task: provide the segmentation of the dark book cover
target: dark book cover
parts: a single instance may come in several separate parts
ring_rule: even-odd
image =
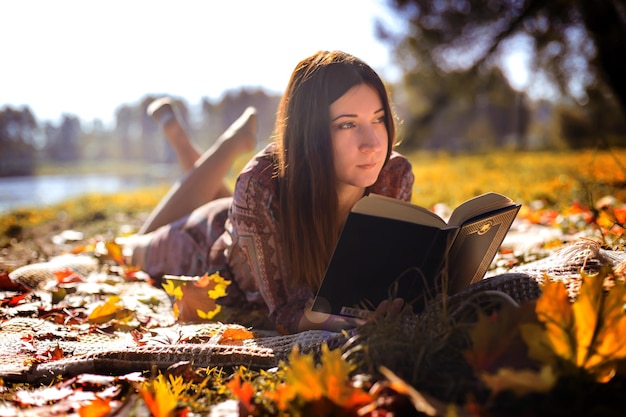
[[[414,312],[419,313],[423,308],[426,301],[443,292],[452,294],[483,278],[507,233],[521,206],[512,202],[506,206],[472,217],[459,226],[431,226],[369,214],[350,212],[312,307],[313,311],[344,316],[364,318],[383,301],[392,298],[402,298],[413,306]]]
[[[441,267],[458,228],[452,227],[442,229],[403,221],[351,212],[347,220],[313,305],[313,310],[318,312],[358,317],[364,317],[364,313],[375,308],[379,303],[390,297],[400,297],[415,305],[415,309],[419,310],[423,305],[425,297],[431,298],[437,291],[436,276]]]
[[[482,279],[487,271],[518,212],[521,206],[519,203],[466,221],[462,226],[450,250],[448,268],[449,293],[455,293],[469,285]]]

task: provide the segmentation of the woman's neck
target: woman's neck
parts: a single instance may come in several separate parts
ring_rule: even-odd
[[[350,211],[356,203],[356,202],[362,198],[365,192],[365,188],[353,187],[345,188],[341,190],[338,190],[338,219],[341,225],[344,223]]]

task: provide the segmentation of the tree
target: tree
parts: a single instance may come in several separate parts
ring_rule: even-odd
[[[405,73],[405,85],[412,85],[418,76],[437,81],[436,86],[446,85],[449,81],[458,86],[457,80],[464,80],[463,88],[468,91],[473,78],[486,68],[501,64],[506,53],[519,44],[530,45],[531,69],[557,88],[563,97],[573,98],[584,104],[589,98],[587,92],[604,88],[609,90],[626,116],[626,6],[619,0],[412,0],[389,0],[389,4],[407,24],[405,33],[395,33],[379,22],[379,36],[394,45],[395,53]],[[433,94],[433,110],[437,109],[446,93]],[[420,117],[430,117],[428,111]]]
[[[46,151],[47,155],[51,160],[64,162],[71,161],[78,161],[81,157],[80,140],[82,132],[80,121],[76,116],[64,114],[58,128],[49,123],[45,125],[44,129],[46,137]]]
[[[28,107],[19,110],[7,107],[0,111],[0,176],[33,174],[36,156],[35,137],[38,126],[34,116]]]

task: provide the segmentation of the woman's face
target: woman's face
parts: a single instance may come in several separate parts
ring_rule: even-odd
[[[335,171],[339,188],[350,187],[365,188],[375,183],[385,161],[388,148],[388,134],[385,123],[385,111],[380,97],[374,88],[366,84],[360,84],[351,88],[342,96],[330,105],[330,129]]]

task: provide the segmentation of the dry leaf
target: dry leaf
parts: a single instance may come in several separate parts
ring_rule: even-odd
[[[99,324],[105,323],[116,318],[116,317],[127,312],[122,303],[120,297],[115,295],[107,298],[105,302],[95,307],[88,317],[89,322]]]
[[[298,396],[306,401],[315,401],[324,398],[341,407],[351,409],[355,409],[373,401],[373,397],[362,389],[351,384],[350,373],[354,367],[344,360],[340,349],[331,350],[323,343],[320,364],[316,364],[313,354],[300,354],[296,347],[289,356],[289,371],[286,376],[286,384],[291,390],[285,390],[284,394],[293,397]]]
[[[246,329],[231,328],[227,328],[222,334],[217,344],[228,345],[241,345],[244,340],[248,340],[254,338],[254,333]]]
[[[464,357],[476,372],[485,372],[493,373],[502,367],[521,369],[532,367],[536,364],[528,357],[527,350],[520,332],[520,323],[531,322],[536,322],[535,307],[533,303],[525,303],[518,307],[505,303],[500,309],[489,315],[480,313],[477,322],[469,331],[472,341],[472,347],[462,352]]]
[[[170,377],[169,382],[163,374],[159,374],[158,377],[151,381],[145,383],[140,386],[139,390],[150,412],[153,417],[169,417],[173,416],[178,407],[178,403],[181,395],[187,387],[187,386],[180,377]]]
[[[246,411],[249,412],[252,410],[253,406],[252,402],[255,391],[255,389],[252,384],[248,381],[241,382],[241,377],[238,372],[226,385],[227,387],[232,393],[240,402],[244,406]]]
[[[413,387],[407,383],[386,367],[381,367],[380,371],[389,381],[389,387],[398,393],[407,396],[417,411],[429,416],[436,416],[438,413],[437,409],[430,404],[422,394]]]
[[[606,382],[612,377],[618,361],[626,358],[626,346],[623,342],[626,336],[626,316],[623,311],[626,300],[626,288],[622,282],[617,281],[613,287],[607,291],[604,286],[604,280],[610,271],[604,269],[599,275],[591,276],[581,273],[582,281],[578,297],[572,304],[569,300],[567,290],[563,284],[558,282],[547,282],[542,289],[542,295],[537,302],[536,310],[537,316],[544,326],[530,324],[522,326],[523,337],[529,347],[529,355],[547,364],[558,362],[564,372],[574,372],[578,369],[583,369],[596,376],[597,381]]]
[[[219,298],[223,297],[226,293],[226,289],[231,282],[221,277],[217,272],[210,275],[206,274],[200,278],[194,277],[187,277],[165,276],[165,282],[162,286],[168,294],[176,297],[175,306],[176,315],[179,321],[184,322],[194,322],[212,320],[221,310],[221,306],[215,301]]]
[[[551,366],[545,364],[539,372],[530,369],[522,370],[516,370],[508,368],[501,368],[494,374],[482,373],[481,378],[494,394],[507,390],[514,392],[516,395],[521,396],[531,393],[545,393],[551,390],[557,379]]]
[[[110,400],[108,400],[98,397],[88,404],[80,407],[77,411],[80,417],[101,417],[105,416],[111,412],[112,408],[110,404]]]

